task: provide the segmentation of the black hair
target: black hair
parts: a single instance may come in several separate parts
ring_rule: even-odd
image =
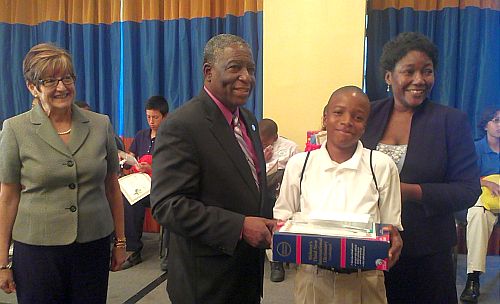
[[[162,96],[151,96],[146,102],[145,110],[158,110],[164,117],[169,111],[169,106],[167,100]]]
[[[265,118],[260,121],[259,126],[259,130],[261,134],[267,138],[268,137],[275,137],[278,133],[278,128],[277,124],[271,119]]]
[[[380,66],[383,74],[388,71],[393,71],[397,63],[398,62],[411,51],[419,51],[425,53],[431,60],[435,69],[437,68],[438,60],[438,50],[435,44],[429,40],[430,39],[421,33],[413,32],[403,32],[393,39],[384,45],[382,54],[380,58]]]
[[[483,111],[480,119],[477,124],[477,127],[479,131],[483,136],[487,134],[486,133],[485,129],[488,122],[492,120],[495,116],[498,111],[500,111],[500,108],[496,107],[488,107],[483,110]]]

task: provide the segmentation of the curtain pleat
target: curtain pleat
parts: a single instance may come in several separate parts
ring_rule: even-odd
[[[256,64],[256,86],[246,105],[258,118],[262,118],[262,11],[250,11],[260,6],[262,1],[253,0],[223,1],[154,1],[126,0],[123,15],[123,68],[123,135],[132,136],[137,130],[148,127],[144,112],[145,101],[152,95],[164,95],[168,101],[171,109],[176,109],[188,100],[200,93],[203,85],[203,50],[206,43],[211,37],[221,33],[230,33],[243,37],[251,46]]]
[[[124,0],[124,8],[123,17],[124,21],[131,21],[140,22],[144,20],[163,20],[190,19],[207,17],[212,18],[222,18],[227,15],[242,16],[249,11],[253,12],[262,11],[263,5],[263,0],[217,0],[219,1],[210,0]]]
[[[49,42],[66,49],[71,53],[77,77],[76,86],[76,100],[86,100],[95,111],[110,115],[113,119],[117,118],[118,88],[120,65],[120,43],[119,20],[112,20],[120,15],[120,0],[101,1],[97,0],[37,0],[33,1],[22,0],[18,1],[3,1],[0,5],[4,5],[5,10],[0,10],[0,57],[5,68],[0,69],[0,118],[5,119],[30,109],[32,99],[26,87],[22,73],[22,60],[31,47],[40,43]]]
[[[373,0],[369,2],[367,37],[366,84],[367,92],[371,100],[379,99],[387,96],[386,86],[382,72],[379,68],[379,61],[384,44],[402,32],[412,31],[421,32],[430,38],[438,46],[439,56],[435,84],[430,98],[439,103],[460,109],[467,113],[472,124],[476,125],[480,115],[484,108],[494,106],[498,107],[500,100],[500,91],[498,87],[500,80],[500,1],[458,1],[417,1]]]

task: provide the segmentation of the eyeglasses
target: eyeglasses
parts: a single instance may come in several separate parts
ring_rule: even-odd
[[[72,75],[68,75],[60,78],[48,78],[39,80],[39,83],[45,87],[48,88],[52,88],[57,87],[60,81],[65,85],[70,85],[74,83],[76,79],[76,76]]]
[[[496,124],[499,124],[500,122],[500,117],[496,117],[490,120],[490,121]]]

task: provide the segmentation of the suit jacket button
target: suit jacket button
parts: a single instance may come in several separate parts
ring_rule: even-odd
[[[72,212],[76,212],[77,209],[76,206],[72,205],[74,206],[72,206],[68,209]]]
[[[67,161],[67,165],[68,167],[72,167],[74,164],[74,162],[72,160],[68,160],[70,161]]]
[[[71,183],[67,186],[71,189],[75,189],[76,187],[77,186],[73,183]]]

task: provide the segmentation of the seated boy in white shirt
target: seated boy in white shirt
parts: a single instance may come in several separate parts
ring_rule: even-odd
[[[283,176],[284,170],[289,159],[291,157],[299,152],[297,144],[290,140],[278,135],[278,126],[272,119],[264,118],[259,123],[259,133],[262,144],[266,164],[267,184],[269,193],[274,203],[279,193],[280,188]],[[270,280],[273,282],[282,282],[285,278],[285,271],[282,262],[273,261],[272,254],[272,249],[266,250],[266,254],[270,262]]]
[[[372,215],[376,222],[393,225],[390,230],[391,234],[391,245],[388,266],[392,267],[399,257],[402,246],[402,241],[396,228],[402,230],[401,221],[401,208],[400,183],[397,167],[389,157],[381,152],[365,149],[359,140],[364,132],[370,109],[368,97],[358,87],[348,86],[337,90],[330,96],[327,112],[324,118],[327,132],[327,141],[320,149],[311,151],[308,158],[306,152],[297,154],[290,159],[286,167],[280,194],[274,208],[274,219],[286,220],[299,211],[306,215],[312,212],[339,213],[359,213]],[[361,271],[324,269],[317,266],[303,264],[298,267],[295,284],[295,303],[387,303],[385,294],[384,275],[382,271],[377,270]],[[369,164],[372,156],[372,168]]]

